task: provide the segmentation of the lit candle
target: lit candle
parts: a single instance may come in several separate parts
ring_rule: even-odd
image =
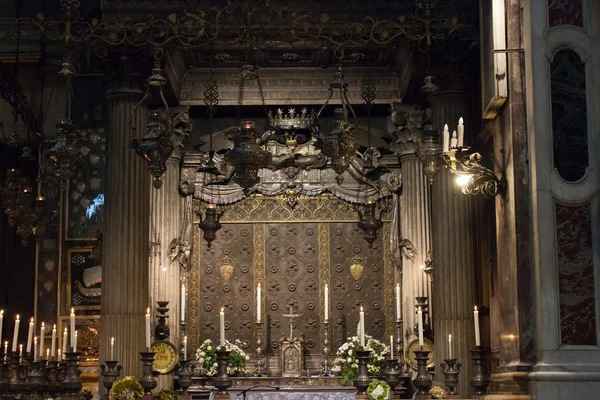
[[[39,352],[41,357],[45,356],[44,355],[44,351],[45,333],[45,324],[43,321],[41,325],[40,338],[40,348]]]
[[[33,359],[35,363],[37,360],[37,337],[34,337],[33,342]]]
[[[260,282],[257,286],[256,304],[256,308],[257,322],[260,323],[261,321],[261,287]]]
[[[64,353],[68,352],[67,351],[67,343],[68,331],[65,327],[62,339],[62,350],[63,356],[64,358]]]
[[[51,351],[51,356],[54,358],[56,355],[56,332],[57,334],[56,328],[56,324],[54,324],[53,327],[52,332]]]
[[[74,339],[73,352],[77,352],[77,347],[78,335],[78,331],[76,330],[74,335]]]
[[[480,345],[480,335],[479,318],[479,314],[477,306],[475,306],[474,309],[474,316],[475,336],[475,343],[478,348]]]
[[[4,353],[7,354],[8,350],[8,341],[5,341],[4,348]]]
[[[27,344],[26,349],[27,353],[31,353],[31,349],[33,333],[34,329],[34,319],[33,316],[30,320],[28,332]]]
[[[20,322],[20,318],[18,314],[17,315],[15,320],[14,333],[13,335],[12,352],[16,354],[18,342],[18,335]]]
[[[223,347],[225,347],[225,325],[224,312],[224,308],[221,308],[220,315],[220,345]]]
[[[448,336],[448,343],[449,359],[452,359],[452,336],[450,333]]]
[[[74,308],[71,309],[70,318],[70,327],[71,343],[71,347],[73,347],[75,342],[75,331],[76,333],[75,326],[75,317]]]
[[[452,136],[450,142],[450,148],[453,149],[457,148],[457,133],[455,129],[452,134]]]
[[[394,359],[393,358],[394,355],[393,350],[394,346],[393,337],[394,339],[393,335],[390,335],[390,358]]]
[[[50,358],[50,349],[46,349],[46,360],[49,360]]]
[[[184,338],[183,345],[184,345],[183,349],[183,353],[184,361],[187,361],[187,336],[184,336]]]
[[[421,307],[419,307],[418,312],[418,335],[419,345],[422,346],[423,346],[423,316]]]
[[[457,143],[459,148],[462,148],[464,145],[464,122],[462,117],[460,117],[459,120],[457,130],[458,128],[458,134]]]
[[[364,310],[362,305],[360,310],[361,310],[359,314],[359,318],[360,338],[360,345],[363,349],[365,345],[365,337],[364,318]]]
[[[442,148],[443,153],[447,153],[449,150],[449,131],[448,126],[449,125],[445,124],[442,136],[443,138],[443,150]]]
[[[2,341],[2,334],[3,322],[3,318],[4,310],[0,310],[0,344]]]
[[[324,320],[327,324],[329,317],[329,289],[327,283],[324,288]]]
[[[425,297],[425,279],[424,266],[422,265],[420,265],[420,269],[421,273],[420,278],[420,289],[421,287],[420,294],[421,297]]]
[[[23,344],[19,344],[19,357],[22,357],[23,355]]]
[[[145,315],[145,330],[146,348],[150,350],[151,343],[150,324],[150,308],[147,308],[147,312]]]
[[[61,360],[62,353],[60,348],[59,350],[58,348],[58,355],[57,360]]]
[[[115,338],[113,337],[111,337],[110,348],[110,360],[113,361],[115,360],[114,355],[114,350]]]
[[[401,299],[400,286],[401,285],[397,284],[396,289],[396,320],[399,321],[401,320]]]
[[[186,319],[186,292],[185,285],[186,284],[182,283],[181,288],[181,315],[180,317],[181,321],[185,321]]]

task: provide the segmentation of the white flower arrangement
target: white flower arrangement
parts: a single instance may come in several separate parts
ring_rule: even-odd
[[[356,352],[360,347],[360,340],[358,336],[353,336],[345,343],[338,348],[333,364],[332,371],[339,372],[343,383],[348,383],[357,376],[358,362],[356,356]],[[370,374],[375,375],[379,374],[385,362],[385,355],[389,353],[389,348],[384,344],[369,335],[365,335],[365,350],[371,350],[371,359],[368,365],[368,370]]]
[[[226,348],[231,351],[229,364],[227,369],[228,375],[238,375],[245,374],[246,370],[245,363],[250,357],[242,350],[241,346],[242,342],[236,339],[234,343],[226,340],[225,345]],[[210,339],[206,339],[196,351],[196,359],[202,366],[207,376],[216,376],[218,364],[216,358],[215,346]]]
[[[370,384],[367,390],[368,395],[370,400],[387,400],[390,394],[389,385],[385,381],[377,380],[373,380]]]

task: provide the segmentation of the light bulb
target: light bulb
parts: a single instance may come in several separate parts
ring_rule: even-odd
[[[460,175],[456,177],[456,182],[460,187],[464,187],[468,185],[473,177],[473,175],[469,174],[465,174],[467,175]]]

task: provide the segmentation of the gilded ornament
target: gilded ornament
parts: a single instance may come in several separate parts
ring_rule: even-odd
[[[224,281],[228,282],[231,278],[233,274],[234,270],[234,268],[231,264],[231,259],[228,257],[224,257],[222,266],[220,268],[220,274]]]
[[[357,280],[361,279],[364,273],[364,266],[360,263],[362,262],[362,258],[358,256],[354,256],[356,257],[353,257],[353,263],[350,267],[350,271],[352,276],[355,280]]]

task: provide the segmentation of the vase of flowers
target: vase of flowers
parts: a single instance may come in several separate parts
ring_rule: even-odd
[[[346,384],[350,382],[357,376],[358,368],[358,363],[356,355],[356,351],[360,349],[360,340],[358,336],[353,336],[345,343],[338,348],[333,364],[333,371],[339,372],[341,377],[342,383]],[[365,335],[365,350],[371,351],[371,358],[368,364],[368,371],[370,375],[379,375],[385,364],[385,355],[389,353],[389,348],[384,344],[369,335]]]
[[[136,400],[142,398],[144,395],[144,390],[142,386],[137,378],[132,376],[127,376],[122,379],[116,381],[113,385],[109,393],[109,400]]]
[[[388,400],[390,393],[390,388],[388,384],[384,381],[378,380],[373,380],[370,384],[367,390],[368,395],[370,400]]]
[[[233,343],[227,340],[226,339],[225,346],[230,352],[230,359],[227,371],[229,376],[238,376],[246,374],[246,361],[249,360],[249,356],[241,349],[241,341],[237,340]],[[211,377],[216,375],[218,366],[216,357],[215,346],[211,340],[207,339],[201,344],[196,353],[196,359],[202,366],[205,371],[206,375]]]

